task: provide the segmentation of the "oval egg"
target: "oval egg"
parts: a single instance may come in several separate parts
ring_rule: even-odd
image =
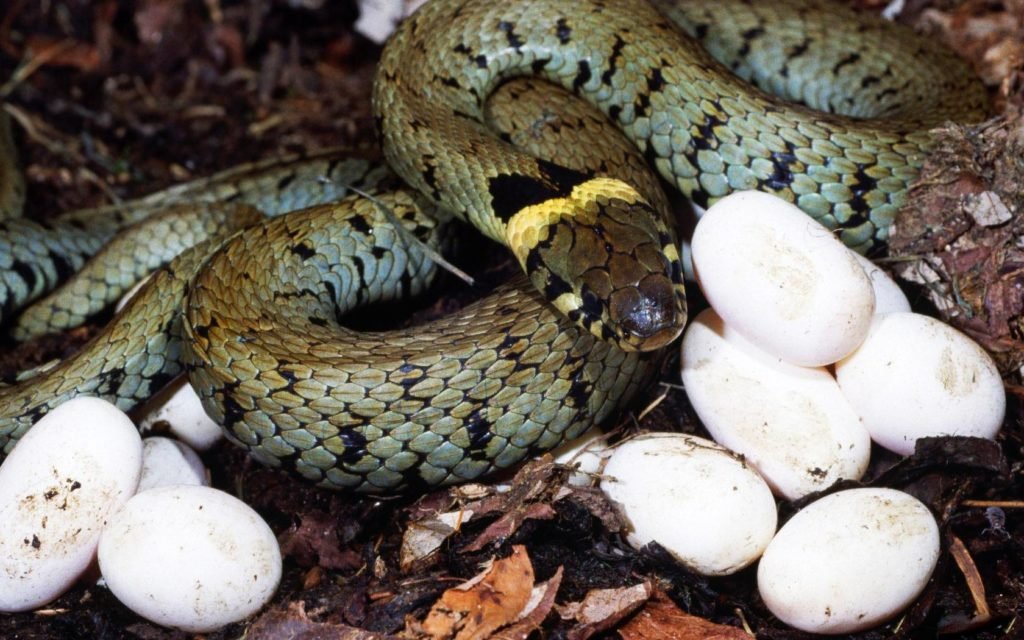
[[[144,433],[153,429],[157,422],[166,422],[169,426],[169,431],[178,439],[198,451],[206,451],[223,438],[222,428],[207,415],[198,396],[190,384],[186,375],[181,375],[146,402],[139,412],[139,427]]]
[[[550,452],[553,457],[555,463],[573,466],[575,470],[568,479],[568,484],[575,486],[592,486],[601,468],[603,462],[611,453],[606,442],[606,435],[599,427],[593,427],[583,435],[571,441],[564,443]]]
[[[169,438],[153,436],[143,440],[143,461],[142,472],[137,492],[140,492],[161,486],[180,485],[209,485],[206,469],[197,453],[185,444]]]
[[[810,504],[784,524],[766,550],[758,567],[758,587],[765,604],[783,622],[803,631],[825,634],[851,633],[873,627],[891,618],[913,601],[926,585],[939,557],[939,530],[932,515],[926,506],[908,494],[890,489],[865,488],[837,492]]]
[[[870,437],[832,377],[824,368],[800,367],[786,362],[755,347],[724,322],[711,308],[696,316],[687,329],[681,345],[681,378],[688,397],[698,416],[716,442],[744,456],[749,464],[755,467],[778,494],[793,499],[824,489],[839,479],[859,479],[866,469],[870,456]]]
[[[135,492],[141,472],[142,441],[132,421],[111,403],[93,397],[78,397],[60,405],[41,418],[23,437],[0,467],[0,588],[0,611],[11,612],[36,608],[60,596],[92,562],[103,525]]]
[[[757,559],[774,534],[777,520],[776,506],[770,490],[761,477],[734,454],[708,440],[682,434],[652,433],[623,442],[615,447],[605,466],[600,488],[621,510],[632,529],[626,540],[637,550],[654,540],[693,571],[707,575],[727,575],[746,567]]]
[[[904,455],[912,454],[917,439],[925,436],[958,435],[994,438],[1002,424],[1006,406],[1006,396],[1001,377],[993,360],[980,346],[964,334],[934,318],[914,313],[891,313],[876,317],[866,340],[856,351],[836,365],[836,377],[840,387],[874,440],[885,448]]]
[[[860,254],[851,251],[851,253],[863,269],[870,281],[874,293],[875,303],[875,315],[894,312],[909,312],[911,308],[909,301],[900,287],[888,273]]]
[[[791,204],[767,193],[743,191],[725,197],[712,206],[698,222],[692,240],[692,257],[697,279],[710,304],[730,326],[759,347],[791,363],[806,366],[819,366],[835,362],[855,349],[866,335],[874,310],[874,294],[868,277],[852,254],[830,231]]]
[[[179,485],[161,487],[137,494],[111,520],[101,535],[98,553],[100,568],[108,587],[120,601],[141,616],[162,625],[197,633],[209,631],[240,620],[256,612],[273,596],[281,576],[282,562],[279,547],[273,532],[254,510],[229,494],[208,487]]]

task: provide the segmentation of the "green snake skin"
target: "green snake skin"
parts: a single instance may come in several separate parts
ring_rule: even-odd
[[[175,250],[156,249],[145,268],[119,257],[179,223],[153,209],[181,202],[194,218],[179,246],[195,244],[170,262],[81,354],[26,382],[0,389],[0,440],[6,451],[41,414],[77,393],[101,394],[127,410],[184,367],[212,417],[260,461],[290,469],[325,486],[375,492],[462,481],[510,465],[610,417],[656,370],[662,346],[679,332],[685,312],[674,236],[658,181],[639,166],[645,162],[696,203],[706,205],[736,189],[761,189],[795,202],[858,250],[878,250],[932,143],[927,129],[947,119],[970,122],[984,115],[985,91],[959,60],[937,45],[873,18],[849,15],[821,0],[709,3],[656,1],[695,38],[682,38],[661,14],[640,0],[432,1],[405,23],[384,50],[374,91],[374,107],[388,164],[417,192],[391,191],[386,169],[363,162],[352,175],[338,173],[341,156],[249,167],[156,194],[138,204],[69,215],[53,224],[92,230],[91,219],[108,235],[132,222],[138,238],[107,249],[74,281],[24,314],[14,331],[26,336],[85,319]],[[451,213],[512,248],[537,288],[573,321],[563,318],[523,282],[512,283],[450,318],[414,330],[365,334],[344,329],[338,318],[356,306],[408,296],[427,287],[434,264],[367,200],[355,197],[259,221],[255,226],[220,240],[256,217],[247,203],[269,215],[339,197],[351,185],[367,185],[413,235],[433,245],[443,244]],[[12,218],[0,241],[43,248],[1,265],[0,322],[99,249],[90,244],[65,259],[37,236]],[[195,201],[230,201],[240,205],[224,224],[207,221]],[[530,82],[503,83],[522,76],[537,76],[565,90]],[[800,107],[767,94],[766,90],[809,104]]]
[[[430,2],[405,23],[384,50],[374,95],[386,157],[405,181],[496,237],[502,236],[501,176],[528,175],[543,181],[546,168],[524,154],[516,153],[478,125],[487,95],[502,81],[522,75],[538,76],[565,87],[600,108],[630,138],[664,178],[702,207],[735,190],[760,189],[792,201],[838,234],[851,247],[866,251],[881,243],[932,143],[927,130],[947,120],[972,121],[983,118],[987,99],[983,86],[951,52],[902,28],[823,0],[759,3],[752,0],[659,0],[655,1],[724,60],[717,63],[697,41],[678,37],[672,25],[648,4],[631,0]],[[809,102],[807,108],[752,88],[727,67],[786,97]]]

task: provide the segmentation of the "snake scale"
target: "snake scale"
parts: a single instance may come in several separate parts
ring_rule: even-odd
[[[974,121],[985,116],[986,92],[961,61],[931,40],[824,0],[786,0],[782,2],[669,0],[432,0],[402,25],[384,48],[374,88],[374,108],[385,159],[407,188],[382,165],[332,152],[245,168],[155,194],[137,204],[71,213],[43,226],[14,216],[0,222],[0,317],[20,339],[87,319],[147,271],[166,263],[106,330],[74,357],[0,389],[0,439],[6,450],[49,408],[79,393],[102,395],[129,409],[182,369],[228,436],[266,464],[288,468],[319,484],[375,493],[462,481],[511,465],[608,419],[653,375],[664,347],[680,333],[686,314],[677,244],[658,177],[704,207],[734,190],[761,189],[795,202],[859,251],[883,250],[889,228],[933,143],[927,130],[947,120]],[[343,315],[357,306],[407,297],[427,288],[436,267],[421,245],[443,246],[459,219],[512,250],[532,283],[517,279],[449,318],[410,330],[362,333],[343,327]],[[24,190],[16,170],[0,164],[0,208],[16,213]],[[157,235],[170,242],[149,248],[144,266],[125,259]],[[75,279],[13,318],[19,310],[75,270]],[[375,193],[375,200],[345,194],[348,186]],[[124,239],[107,244],[111,235],[131,226]]]

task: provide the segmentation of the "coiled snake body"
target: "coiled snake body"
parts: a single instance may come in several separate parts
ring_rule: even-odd
[[[73,214],[68,228],[101,227],[104,238],[135,219],[188,246],[79,357],[0,391],[0,431],[7,447],[51,406],[78,393],[103,394],[127,409],[185,366],[208,411],[231,436],[266,463],[288,467],[323,485],[375,491],[464,480],[516,462],[606,419],[653,373],[660,348],[677,336],[686,317],[676,242],[657,181],[638,167],[641,155],[666,181],[703,206],[736,189],[762,189],[795,202],[861,251],[879,248],[931,144],[927,129],[945,120],[972,121],[984,115],[985,91],[956,58],[938,46],[878,20],[853,16],[822,0],[774,3],[656,1],[661,13],[639,0],[467,1],[433,0],[402,26],[383,51],[373,99],[386,160],[414,191],[390,190],[392,179],[374,165],[329,155],[182,187],[150,201],[235,200],[230,207],[185,206],[184,213],[150,214],[146,208]],[[259,217],[250,206],[286,210],[291,203],[268,205],[264,185],[285,186],[307,203],[339,197],[338,182],[374,189],[411,235],[440,243],[451,216],[469,221],[494,240],[509,245],[536,287],[571,323],[523,282],[513,283],[450,319],[413,331],[360,334],[341,328],[338,317],[355,305],[400,297],[424,289],[434,264],[367,199],[351,198],[259,222],[223,243],[219,237]],[[98,242],[62,254],[53,232],[12,220],[1,240],[18,247],[23,234],[37,233],[39,252],[8,257],[0,290],[3,319],[82,262]],[[23,314],[16,332],[25,336],[86,317],[102,304],[81,281]],[[124,289],[100,265],[118,262],[102,255],[89,264],[102,289]],[[531,82],[502,83],[523,76],[539,77],[586,101]],[[680,22],[693,38],[681,36],[665,16]],[[607,130],[611,120],[630,142]],[[579,134],[573,147],[558,136]],[[188,289],[184,315],[178,302]]]

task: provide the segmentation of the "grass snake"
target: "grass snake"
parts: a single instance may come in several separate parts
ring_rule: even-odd
[[[383,50],[374,89],[374,109],[385,157],[406,188],[383,165],[331,151],[245,167],[150,196],[139,203],[67,214],[43,225],[16,216],[25,189],[11,159],[0,165],[0,234],[0,318],[20,340],[89,319],[142,275],[163,264],[127,308],[76,356],[0,387],[0,441],[6,450],[46,411],[75,394],[101,395],[128,410],[182,370],[230,437],[268,464],[286,467],[319,484],[372,492],[456,482],[509,466],[609,418],[654,374],[662,349],[680,333],[686,314],[677,244],[657,177],[703,206],[737,189],[763,189],[794,202],[859,251],[882,250],[889,229],[933,142],[927,130],[947,120],[973,121],[985,115],[986,92],[961,61],[931,40],[823,0],[749,1],[526,0],[433,0],[401,26]],[[531,281],[511,282],[450,318],[410,330],[370,333],[346,330],[341,317],[353,307],[409,296],[427,288],[436,265],[408,235],[443,246],[455,219],[467,220],[488,237],[510,247]],[[364,197],[345,195],[349,186],[372,192],[394,217]],[[43,295],[74,271],[74,279],[47,297]],[[0,144],[13,154],[9,132]]]

